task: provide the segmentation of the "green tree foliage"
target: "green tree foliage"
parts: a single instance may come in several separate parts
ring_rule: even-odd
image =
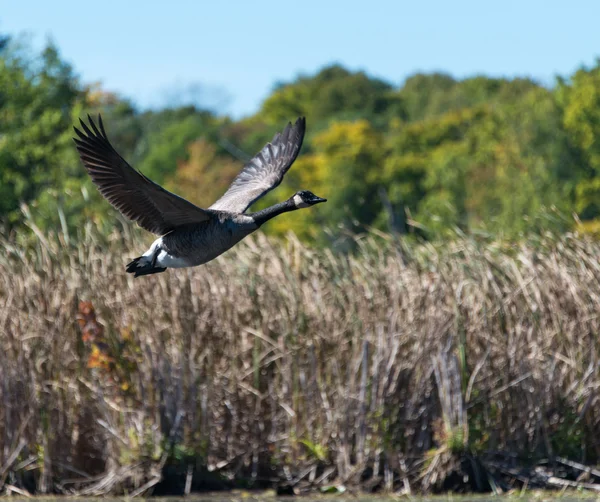
[[[600,218],[600,59],[595,66],[589,69],[583,68],[577,71],[568,81],[560,79],[557,91],[558,99],[563,109],[563,125],[578,156],[578,162],[571,174],[570,179],[576,184],[575,209],[582,218],[594,221],[591,227],[595,227],[600,225],[596,220]]]
[[[464,231],[479,229],[505,234],[513,237],[527,230],[541,231],[545,229],[565,230],[565,220],[557,215],[568,214],[570,207],[569,201],[573,191],[568,176],[573,164],[566,135],[560,126],[560,112],[550,91],[541,88],[525,91],[521,99],[501,107],[484,105],[447,113],[438,118],[412,124],[402,129],[397,136],[394,155],[389,157],[386,171],[392,186],[406,186],[400,197],[415,212],[415,219],[431,234],[436,235],[456,227]]]
[[[389,134],[388,143],[390,151],[383,165],[382,180],[388,191],[389,200],[396,210],[416,216],[419,222],[418,226],[426,228],[429,233],[462,225],[466,222],[465,193],[464,189],[468,166],[468,146],[465,141],[465,134],[483,118],[484,111],[467,109],[457,112],[448,113],[440,118],[416,122],[405,125],[396,125]]]
[[[50,44],[38,57],[33,58],[22,48],[5,41],[0,53],[0,223],[8,229],[19,223],[23,217],[20,208],[21,203],[35,204],[51,198],[57,199],[63,196],[55,191],[58,186],[68,184],[69,179],[78,175],[73,171],[76,165],[69,132],[81,93],[71,67],[60,59],[57,49]]]
[[[583,221],[581,229],[600,233],[600,65],[581,69],[549,90],[529,79],[490,78],[483,76],[460,79],[441,73],[412,75],[400,88],[361,72],[334,65],[277,86],[256,115],[236,121],[190,106],[140,112],[133,103],[103,89],[101,85],[81,86],[73,71],[51,44],[38,56],[0,36],[0,225],[6,232],[21,225],[25,217],[40,228],[76,232],[90,219],[107,229],[128,223],[101,198],[77,157],[72,141],[72,125],[86,114],[102,114],[111,141],[127,161],[154,180],[206,207],[222,194],[244,163],[291,120],[305,114],[309,130],[300,156],[279,189],[268,194],[253,210],[281,200],[300,189],[309,189],[330,201],[316,210],[295,212],[266,224],[265,231],[281,235],[290,230],[309,240],[322,237],[325,226],[334,237],[372,227],[404,233],[417,232],[433,240],[456,231],[483,231],[518,239],[525,232],[562,231],[574,227],[573,212]]]
[[[224,193],[244,165],[230,156],[219,155],[214,144],[203,138],[188,144],[188,159],[179,161],[176,172],[167,181],[167,187],[182,196],[202,207],[208,207]]]
[[[311,152],[300,157],[286,176],[283,186],[282,196],[290,195],[299,189],[309,189],[318,195],[328,199],[328,203],[321,206],[319,211],[300,211],[287,219],[274,220],[271,225],[274,232],[283,234],[289,229],[302,236],[316,237],[322,233],[322,225],[336,231],[361,231],[374,222],[381,210],[380,198],[378,194],[379,176],[371,167],[382,164],[384,150],[382,149],[383,137],[367,120],[360,120],[353,122],[334,122],[331,127],[317,135],[313,140]]]
[[[462,80],[457,80],[450,76],[442,73],[434,73],[432,74],[417,74],[408,78],[398,93],[409,121],[416,121],[436,117],[448,112],[486,104],[507,104],[516,102],[528,91],[539,87],[536,83],[528,79],[502,79],[479,76]]]
[[[390,115],[403,113],[400,100],[393,91],[392,86],[382,80],[371,78],[363,72],[351,72],[337,64],[323,69],[313,77],[305,76],[299,77],[295,82],[279,85],[263,104],[260,114],[267,123],[275,125],[287,121],[292,117],[303,115],[309,118],[313,127],[320,129],[323,123],[327,123],[333,120],[349,120],[366,118],[378,124],[384,124]]]
[[[148,112],[142,115],[141,119],[144,129],[144,133],[138,146],[140,150],[137,167],[158,183],[164,183],[167,178],[174,175],[179,161],[188,159],[188,145],[193,142],[202,138],[208,138],[215,144],[218,136],[219,121],[211,112],[198,110],[194,107],[185,107],[177,109],[168,109],[158,112]]]

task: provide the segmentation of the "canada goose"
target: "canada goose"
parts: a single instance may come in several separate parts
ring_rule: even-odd
[[[250,205],[280,184],[285,174],[297,157],[305,135],[305,118],[300,116],[292,127],[291,123],[247,163],[222,197],[207,209],[203,209],[166,190],[130,166],[116,151],[109,142],[100,115],[97,126],[88,114],[89,126],[80,119],[82,132],[74,126],[78,138],[74,138],[81,160],[101,194],[126,217],[136,222],[143,228],[160,236],[143,255],[132,260],[126,267],[126,271],[135,277],[162,272],[169,268],[191,267],[206,263],[223,253],[272,218],[282,213],[307,207],[326,201],[307,190],[301,190],[285,201],[254,213],[245,213]]]

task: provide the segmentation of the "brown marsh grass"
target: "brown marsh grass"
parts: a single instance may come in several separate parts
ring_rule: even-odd
[[[539,239],[512,246],[461,239],[441,245],[404,245],[383,234],[356,237],[356,252],[349,255],[307,248],[292,237],[281,243],[259,235],[203,267],[134,279],[123,271],[133,245],[132,238],[116,234],[102,247],[89,228],[75,245],[62,236],[39,236],[27,249],[6,241],[0,250],[0,489],[88,494],[143,492],[168,475],[185,490],[226,485],[229,480],[251,486],[306,483],[312,486],[360,485],[392,490],[427,491],[440,486],[456,455],[494,456],[500,452],[519,461],[559,455],[580,462],[596,462],[600,452],[600,418],[598,348],[600,289],[599,244],[572,236]]]

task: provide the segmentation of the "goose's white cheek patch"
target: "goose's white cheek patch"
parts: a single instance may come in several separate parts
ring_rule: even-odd
[[[310,204],[308,204],[302,200],[302,199],[299,195],[295,194],[293,198],[294,205],[298,208],[305,208],[310,206]]]

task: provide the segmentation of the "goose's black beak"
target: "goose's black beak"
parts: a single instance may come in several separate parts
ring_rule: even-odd
[[[318,197],[315,197],[314,201],[315,205],[317,203],[327,202],[327,199]]]

